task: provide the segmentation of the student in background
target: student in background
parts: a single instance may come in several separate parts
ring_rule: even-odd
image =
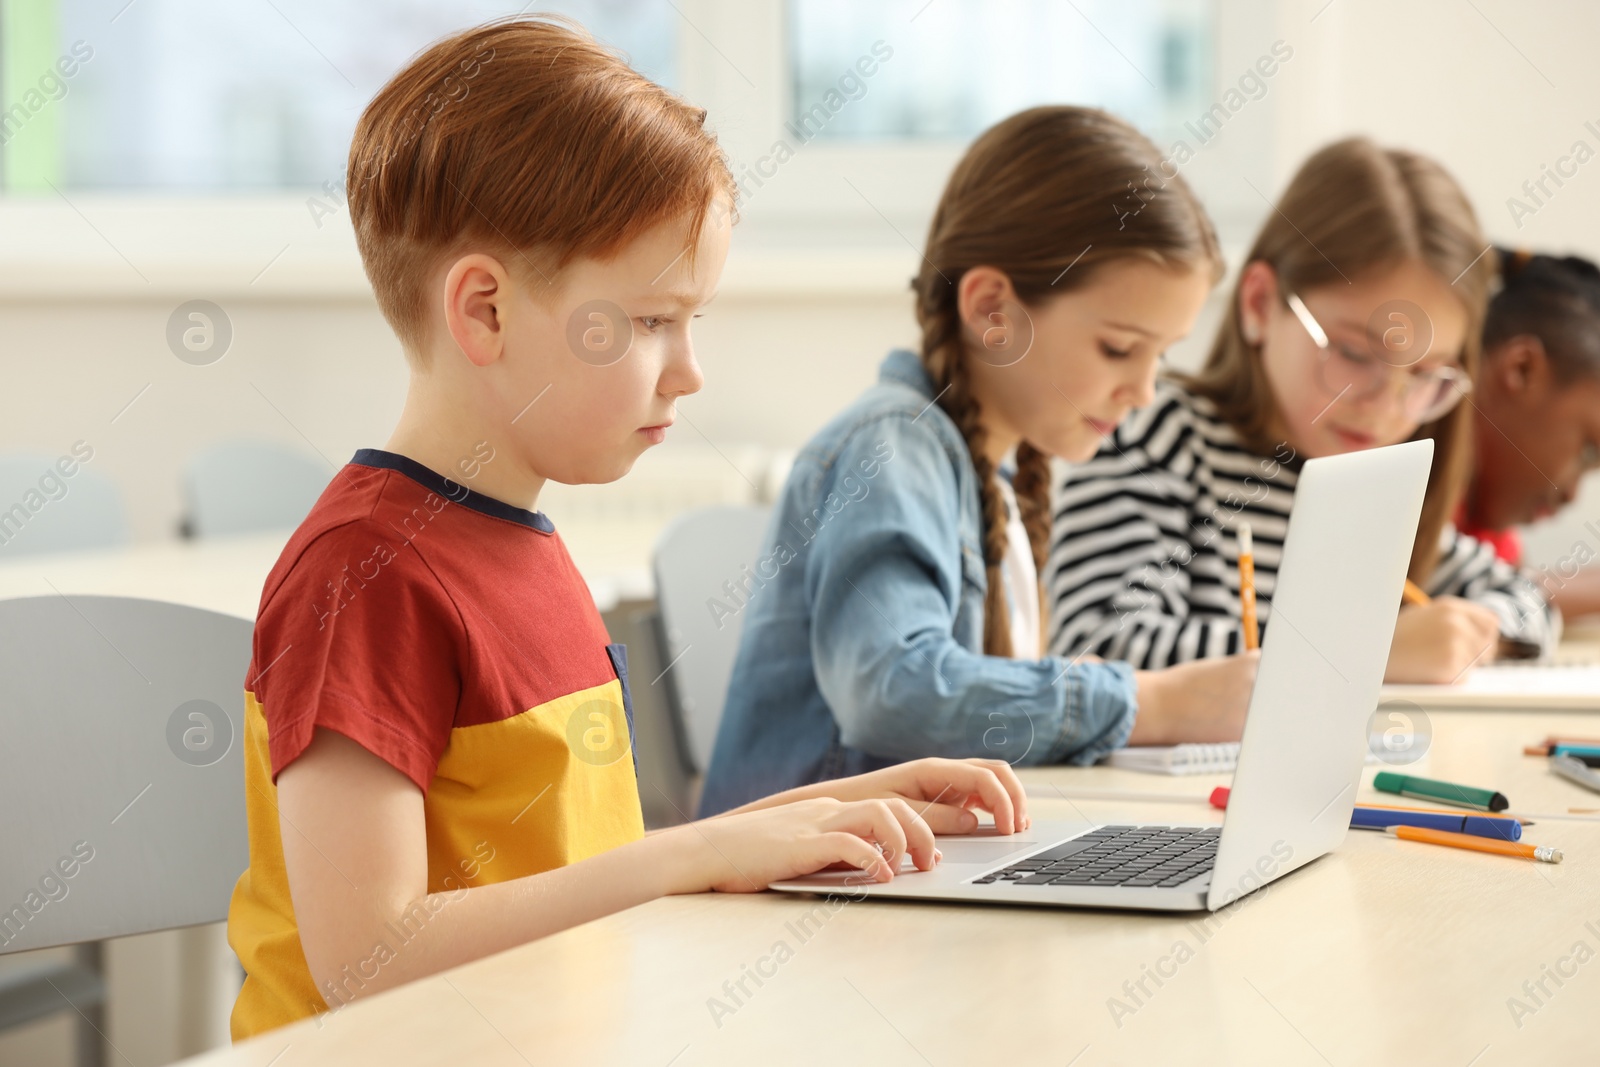
[[[1501,558],[1512,564],[1521,564],[1522,541],[1514,527],[1546,519],[1573,501],[1584,475],[1600,467],[1600,269],[1587,259],[1498,250],[1503,285],[1490,301],[1484,333],[1484,363],[1475,388],[1476,448],[1474,471],[1457,522],[1464,531],[1493,545]],[[1544,571],[1541,581],[1554,604],[1567,618],[1600,612],[1600,568],[1583,566],[1600,556],[1600,546],[1586,533],[1578,551]]]
[[[239,1039],[672,892],[747,891],[839,863],[887,881],[907,856],[922,870],[938,861],[932,833],[972,830],[983,807],[1003,835],[1027,826],[1026,800],[1012,769],[997,761],[927,760],[759,799],[738,812],[645,835],[634,766],[626,649],[611,642],[582,578],[536,498],[545,482],[613,482],[666,433],[678,399],[701,388],[688,323],[713,295],[727,254],[734,183],[701,111],[651,83],[589,37],[548,20],[511,18],[446,38],[417,56],[379,92],[358,121],[349,158],[349,206],[363,263],[412,371],[403,413],[385,448],[362,450],[341,470],[290,540],[264,587],[246,682],[244,750],[250,861],[232,896],[227,933],[247,974],[231,1020]]]
[[[1258,604],[1262,626],[1270,623],[1272,595],[1299,468],[1308,459],[1431,436],[1437,446],[1409,573],[1434,599],[1400,610],[1387,676],[1390,681],[1447,683],[1496,652],[1499,633],[1548,645],[1554,621],[1538,588],[1482,544],[1451,527],[1471,459],[1472,408],[1460,403],[1474,375],[1493,264],[1466,196],[1437,162],[1352,138],[1321,149],[1303,165],[1256,237],[1204,369],[1161,382],[1154,403],[1132,416],[1092,459],[1062,472],[1049,568],[1050,647],[1058,656],[1089,652],[1150,668],[1232,653],[1241,646],[1236,527],[1241,520],[1253,526]]]
[[[760,557],[762,585],[750,598],[701,811],[722,811],[771,790],[853,774],[916,756],[997,756],[1014,763],[1089,762],[1122,744],[1238,738],[1256,656],[1157,673],[1041,655],[1039,571],[1049,529],[1048,458],[1086,459],[1130,410],[1148,402],[1160,353],[1188,332],[1221,267],[1211,223],[1181,178],[1162,178],[1160,155],[1144,136],[1103,111],[1044,106],[1019,113],[980,135],[955,169],[937,206],[915,288],[920,350],[895,350],[881,364],[879,382],[818,433],[796,458]]]

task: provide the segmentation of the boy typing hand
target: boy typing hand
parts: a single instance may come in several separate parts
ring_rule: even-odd
[[[363,449],[339,472],[287,545],[264,588],[246,686],[245,767],[251,858],[230,905],[229,940],[248,973],[231,1021],[237,1039],[669,893],[744,891],[841,863],[889,880],[907,855],[920,870],[937,862],[932,833],[974,830],[974,808],[991,811],[1000,834],[1027,826],[1025,796],[1009,766],[989,761],[927,760],[775,796],[710,820],[645,835],[638,803],[625,648],[610,641],[586,586],[536,499],[547,478],[571,484],[615,481],[673,423],[676,400],[702,387],[687,324],[712,299],[727,254],[734,186],[702,113],[636,74],[592,40],[548,20],[505,19],[443,41],[418,56],[370,103],[353,136],[347,185],[351,222],[381,309],[401,340],[412,373],[404,410],[384,449]]]

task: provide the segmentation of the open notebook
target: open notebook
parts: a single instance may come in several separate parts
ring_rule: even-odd
[[[1127,747],[1112,751],[1107,758],[1108,765],[1117,768],[1164,775],[1183,775],[1231,773],[1236,769],[1240,747],[1238,742],[1221,743],[1191,743],[1172,746],[1149,746]],[[1379,762],[1386,738],[1382,735],[1371,735],[1369,739],[1369,749],[1366,760],[1369,764]]]
[[[1116,749],[1109,754],[1108,762],[1113,767],[1159,774],[1180,775],[1233,772],[1236,767],[1240,746],[1238,742],[1204,744],[1194,743],[1171,746],[1145,746]]]
[[[1501,710],[1582,709],[1600,710],[1600,664],[1563,664],[1510,662],[1475,668],[1456,685],[1385,685],[1380,693],[1382,702],[1405,700],[1423,707],[1497,709]]]

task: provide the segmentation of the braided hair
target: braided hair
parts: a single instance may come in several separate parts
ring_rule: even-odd
[[[1137,130],[1103,110],[1047,105],[1019,112],[981,134],[952,172],[931,223],[922,268],[912,282],[921,337],[920,351],[940,406],[961,432],[976,470],[982,517],[982,545],[987,581],[984,611],[984,653],[1006,657],[1013,654],[1008,611],[1000,570],[1008,545],[1006,507],[988,451],[982,412],[970,385],[969,360],[974,357],[959,314],[957,291],[961,276],[972,267],[988,266],[1006,273],[1020,302],[1029,307],[1085,285],[1098,266],[1134,255],[1168,266],[1206,266],[1215,278],[1221,271],[1221,257],[1214,231],[1200,204],[1172,164]],[[1012,487],[1037,570],[1043,573],[1051,529],[1050,456],[1025,441],[1018,446]]]

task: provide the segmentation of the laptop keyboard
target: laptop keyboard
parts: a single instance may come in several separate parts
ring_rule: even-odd
[[[1189,828],[1120,825],[1105,826],[973,880],[973,885],[1006,882],[1021,885],[1171,887],[1183,884],[1209,871],[1214,863],[1221,827]]]

